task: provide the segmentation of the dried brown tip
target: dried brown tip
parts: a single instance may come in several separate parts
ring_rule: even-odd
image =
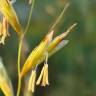
[[[53,37],[54,31],[53,29],[50,33],[49,32],[45,38],[45,40],[48,40],[49,44],[51,42]]]

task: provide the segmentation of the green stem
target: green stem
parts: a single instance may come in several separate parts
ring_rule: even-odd
[[[21,37],[19,43],[18,56],[18,87],[17,92],[17,96],[19,96],[21,87],[21,83],[20,72],[20,63],[21,53],[22,43],[22,39]]]
[[[24,33],[19,39],[19,43],[18,56],[18,83],[17,96],[19,96],[20,95],[21,83],[20,71],[20,67],[21,53],[22,45],[24,36],[28,30],[30,23],[31,19],[34,6],[34,4],[35,0],[33,0],[32,3],[31,8],[29,14],[28,20]]]
[[[21,84],[21,79],[19,77],[18,81],[19,79],[18,83],[18,87],[17,96],[21,95],[20,94]]]

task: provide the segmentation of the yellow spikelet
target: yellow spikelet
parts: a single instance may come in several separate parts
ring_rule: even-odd
[[[25,63],[21,71],[21,75],[20,73],[21,79],[30,69],[34,69],[38,63],[39,61],[39,60],[45,52],[49,44],[52,39],[53,34],[53,30],[52,32],[48,34],[40,44],[33,50],[25,62]]]
[[[0,87],[2,91],[5,95],[6,96],[12,96],[12,95],[11,92],[12,94],[9,84],[8,86],[8,82],[0,75]]]
[[[58,44],[66,37],[77,24],[78,23],[74,23],[73,25],[69,27],[67,31],[56,37],[50,44],[48,48],[48,53],[51,54],[51,53]]]
[[[13,8],[13,7],[9,1],[10,0],[0,0],[0,11],[6,18],[11,25],[18,34],[20,36],[22,34],[22,30],[17,16],[14,9]]]
[[[4,66],[1,58],[0,59],[0,88],[4,94],[6,96],[14,96],[14,94],[12,86],[11,81],[7,74],[6,70]]]
[[[64,44],[65,46],[68,42],[68,40],[63,40],[72,30],[77,24],[78,23],[74,23],[73,25],[69,27],[67,31],[54,38],[50,44],[49,45],[47,49],[48,55],[49,57],[55,53],[56,52],[63,47],[64,47]],[[38,63],[40,64],[41,63],[46,59],[44,58],[46,57],[42,56],[39,61]]]

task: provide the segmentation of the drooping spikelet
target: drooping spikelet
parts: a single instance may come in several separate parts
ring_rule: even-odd
[[[18,34],[20,36],[22,33],[22,29],[19,22],[18,18],[14,9],[12,5],[9,0],[0,0],[0,12],[4,15],[7,20]]]
[[[0,45],[1,43],[4,44],[5,42],[5,40],[8,35],[9,37],[8,25],[9,27],[9,25],[6,18],[4,16],[2,19],[2,22],[0,22]]]
[[[48,34],[47,35],[41,43],[33,50],[25,62],[25,63],[21,71],[21,78],[31,69],[35,69],[36,65],[38,64],[39,60],[46,51],[47,48],[52,39],[53,35],[53,31]]]

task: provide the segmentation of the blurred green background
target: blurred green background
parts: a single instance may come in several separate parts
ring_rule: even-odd
[[[26,37],[26,42],[23,47],[24,55],[22,51],[22,63],[23,63],[25,59],[31,51],[43,38],[48,31],[52,24],[56,19],[62,11],[67,1],[70,2],[70,6],[67,10],[65,14],[63,19],[61,21],[62,24],[59,26],[57,31],[54,36],[54,37],[67,30],[73,23],[77,22],[78,23],[77,27],[64,39],[68,39],[70,41],[69,44],[57,53],[52,56],[48,61],[49,65],[49,76],[50,86],[49,86],[45,88],[41,87],[37,87],[36,89],[35,96],[96,96],[96,0],[36,0],[35,5],[35,7],[33,13],[29,30],[25,37]],[[5,65],[14,86],[14,89],[16,93],[17,83],[17,58],[18,44],[18,40],[16,32],[11,28],[10,29],[10,34],[11,34],[10,38],[7,38],[5,46],[1,45],[0,46],[0,55],[3,59]],[[28,14],[30,7],[28,4],[28,0],[17,0],[17,1],[14,5],[16,11],[23,27],[25,27],[28,18]]]

